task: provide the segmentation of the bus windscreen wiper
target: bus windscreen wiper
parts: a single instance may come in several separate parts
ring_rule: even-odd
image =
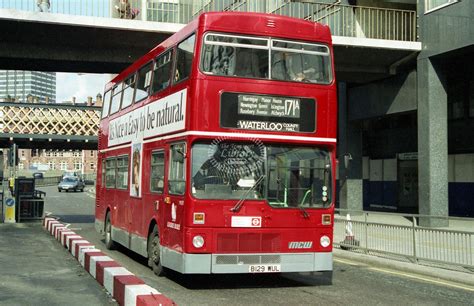
[[[302,213],[302,214],[305,219],[309,219],[310,214],[309,216],[309,214],[303,206],[298,206],[298,207]]]
[[[259,177],[253,186],[246,191],[241,197],[234,207],[229,210],[233,212],[238,212],[242,206],[247,197],[247,196],[251,191],[255,189],[257,185],[258,185],[262,182],[265,177],[265,175],[263,175]]]

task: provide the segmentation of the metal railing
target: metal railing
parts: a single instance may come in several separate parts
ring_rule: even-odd
[[[114,4],[109,0],[49,0],[50,5],[48,10],[43,12],[49,13],[96,17],[105,17],[109,18],[112,17],[112,8]],[[41,12],[40,7],[38,4],[37,0],[0,0],[0,8],[5,9],[12,9],[24,11],[32,11]],[[138,2],[138,0],[134,1],[131,2]],[[118,2],[117,0],[112,2]]]
[[[19,206],[17,212],[18,212],[17,221],[19,223],[23,221],[35,220],[39,220],[43,219],[44,215],[44,198],[45,194],[38,197],[30,198],[32,197],[25,197],[19,196],[17,205]]]
[[[57,185],[61,180],[61,176],[56,176],[54,177],[50,177],[36,178],[35,181],[35,187],[48,186]]]
[[[35,186],[37,187],[52,186],[56,185],[61,181],[62,177],[63,176],[55,176],[51,177],[35,178]],[[96,180],[97,174],[93,173],[87,173],[83,175],[81,175],[81,176],[83,180],[84,180],[86,185],[94,185]]]
[[[365,253],[372,255],[387,256],[397,259],[403,259],[422,264],[430,263],[446,265],[453,267],[474,271],[474,220],[469,218],[439,217],[422,215],[369,212],[357,212],[351,211],[351,221],[347,220],[345,210],[338,210],[342,215],[335,215],[334,240],[334,245],[342,249]],[[419,226],[417,221],[421,218],[440,219],[449,224],[449,228],[435,228]],[[352,232],[353,236],[347,236]]]
[[[118,0],[50,0],[51,5],[48,12],[54,13],[87,16],[129,19],[173,23],[186,24],[203,12],[224,11],[258,12],[289,16],[319,22],[330,26],[333,35],[339,36],[408,41],[416,41],[416,11],[371,7],[298,1],[280,0],[257,1],[245,0],[232,1],[220,0],[177,0],[161,1],[139,0],[128,0],[128,5]],[[0,8],[34,11],[39,11],[36,0],[0,0]]]

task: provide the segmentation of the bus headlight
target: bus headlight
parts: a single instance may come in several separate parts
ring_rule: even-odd
[[[204,243],[204,238],[202,236],[198,235],[196,236],[194,236],[193,241],[193,245],[195,248],[199,248],[203,247]]]
[[[325,248],[329,246],[331,242],[330,238],[327,236],[323,236],[320,238],[320,242],[321,246]]]

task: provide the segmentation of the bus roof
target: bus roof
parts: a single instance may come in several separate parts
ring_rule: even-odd
[[[208,12],[202,14],[188,24],[182,29],[168,38],[144,55],[123,71],[106,85],[106,90],[112,88],[114,84],[121,81],[145,64],[150,61],[163,51],[181,41],[199,28],[201,32],[210,31],[215,31],[239,34],[255,35],[276,37],[310,41],[314,41],[331,44],[331,35],[329,27],[315,22],[280,15],[260,13],[238,12]]]

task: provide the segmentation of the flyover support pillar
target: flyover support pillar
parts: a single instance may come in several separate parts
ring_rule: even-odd
[[[363,192],[362,169],[362,133],[359,123],[350,123],[348,113],[347,86],[345,82],[338,83],[338,104],[339,120],[338,137],[339,185],[340,189],[339,194],[340,209],[359,211],[363,210]],[[350,159],[350,164],[346,168],[345,159]]]
[[[418,151],[419,213],[422,215],[428,215],[438,217],[436,218],[420,218],[420,225],[431,227],[448,226],[448,168],[447,103],[446,80],[443,72],[438,65],[428,58],[418,60],[417,66],[418,84]]]

